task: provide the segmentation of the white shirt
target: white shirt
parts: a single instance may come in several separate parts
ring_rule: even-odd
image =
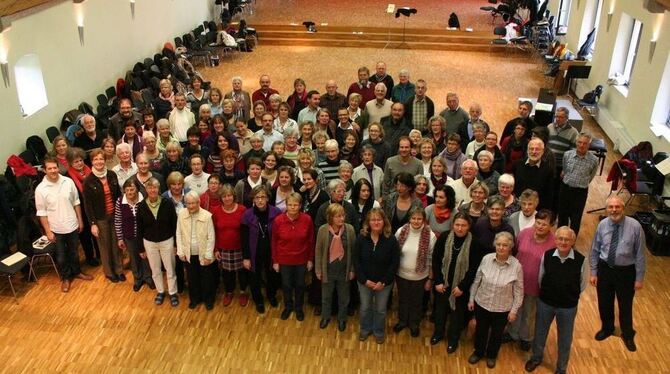
[[[131,162],[130,168],[126,169],[122,168],[121,164],[118,164],[112,168],[112,171],[116,173],[119,185],[122,187],[126,180],[133,176],[138,172],[138,168],[135,162]]]
[[[299,130],[298,125],[296,121],[290,118],[289,117],[283,125],[282,125],[279,118],[276,118],[273,123],[273,129],[282,134],[287,130],[293,128],[297,131]]]
[[[184,182],[185,186],[189,189],[197,192],[199,195],[204,193],[207,189],[208,183],[207,181],[210,175],[210,174],[201,171],[201,174],[197,176],[195,174],[191,174],[184,178]]]
[[[436,239],[435,235],[431,230],[430,237],[429,247],[426,270],[419,275],[416,271],[416,265],[419,252],[419,245],[422,229],[416,230],[410,226],[407,238],[401,249],[400,262],[397,274],[404,279],[414,281],[421,280],[428,277],[430,268],[432,263],[432,254]],[[395,234],[396,238],[399,238],[402,227]]]
[[[447,184],[453,188],[455,192],[455,200],[457,208],[462,204],[467,203],[471,201],[471,199],[469,191],[469,187],[465,186],[461,178],[458,179],[451,182],[447,180]]]
[[[74,206],[75,207],[80,205],[79,195],[74,183],[70,178],[59,175],[57,182],[51,182],[45,177],[35,190],[36,215],[39,217],[47,217],[50,229],[53,233],[60,234],[68,234],[78,229],[79,224]]]
[[[261,136],[264,139],[263,148],[266,152],[270,151],[272,148],[272,144],[276,141],[282,141],[283,143],[283,135],[277,131],[273,129],[271,133],[267,133],[262,129],[258,131],[254,134]]]
[[[180,142],[184,142],[188,140],[186,132],[187,133],[188,127],[189,128],[195,124],[195,118],[193,113],[187,108],[181,110],[174,108],[170,113],[168,118],[170,125],[170,129],[173,136]],[[212,113],[214,115],[213,110]]]
[[[535,212],[532,213],[530,217],[526,217],[522,211],[518,216],[519,232],[526,228],[533,226],[535,221]]]

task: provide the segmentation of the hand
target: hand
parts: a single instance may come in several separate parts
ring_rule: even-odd
[[[429,291],[431,289],[432,281],[431,279],[427,279],[424,285],[424,289],[425,291]]]
[[[445,289],[444,284],[439,284],[434,286],[436,292],[440,293],[444,293],[445,291]]]
[[[53,243],[55,243],[56,239],[55,235],[52,231],[48,231],[46,235],[48,240]]]
[[[350,272],[349,275],[349,280],[351,280],[355,279],[355,272]]]
[[[146,252],[142,252],[140,254],[139,252],[139,256],[143,259],[146,259],[147,257]]]
[[[313,265],[312,261],[308,261],[307,264],[307,270],[308,272],[312,270],[313,266]]]
[[[243,267],[248,270],[252,269],[251,268],[251,262],[252,261],[244,259],[246,260],[243,260]]]
[[[511,311],[508,315],[508,320],[509,322],[513,322],[515,321],[517,317],[516,313],[511,313]]]
[[[453,288],[451,294],[456,297],[459,297],[463,295],[463,291],[458,287],[454,287],[456,288]]]
[[[597,280],[598,280],[597,276],[591,276],[590,279],[590,284],[595,287],[596,285],[597,287]]]
[[[127,249],[124,241],[122,240],[118,240],[118,247],[123,250],[126,250]]]
[[[374,290],[374,287],[375,289],[377,283],[373,282],[369,280],[367,282],[366,280],[365,286],[369,288]]]
[[[641,281],[636,281],[634,285],[634,289],[637,291],[637,290],[641,290],[643,287],[643,282]]]
[[[320,273],[315,273],[316,277],[318,280],[322,280],[322,274]]]
[[[221,254],[221,252],[219,251],[215,251],[214,253],[215,257],[217,260],[221,260],[222,259]]]
[[[180,260],[184,262],[187,262],[187,260],[186,256],[182,255],[183,256],[179,256]]]
[[[213,259],[204,259],[202,263],[203,266],[207,266],[213,263]]]
[[[273,266],[272,266],[275,272],[279,273],[280,269],[280,265],[278,264],[273,264]]]
[[[383,290],[385,286],[384,283],[381,282],[377,282],[377,283],[374,289],[375,291],[379,291]]]
[[[474,311],[474,302],[469,302],[468,305],[468,310],[470,311]]]
[[[98,238],[99,234],[99,230],[97,225],[92,225],[91,228],[91,234],[96,238]]]

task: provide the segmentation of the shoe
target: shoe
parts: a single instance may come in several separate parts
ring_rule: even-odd
[[[206,310],[209,311],[213,310],[214,306],[214,303],[210,302],[209,302],[205,304]]]
[[[165,293],[157,293],[157,294],[154,301],[156,305],[162,305],[164,301],[164,299],[166,295]]]
[[[634,352],[637,350],[635,342],[633,338],[622,338],[626,347],[630,352]]]
[[[447,353],[450,354],[454,353],[457,349],[458,348],[458,344],[449,344],[447,347]]]
[[[347,315],[350,316],[354,316],[355,312],[356,312],[356,308],[351,308],[351,307],[347,309]]]
[[[106,276],[106,277],[110,282],[114,283],[118,283],[119,281],[119,280],[118,276],[114,275],[112,276]]]
[[[481,357],[479,356],[475,353],[472,353],[468,359],[468,363],[473,364],[475,364],[481,360]]]
[[[122,273],[117,276],[119,280],[119,281],[124,282],[126,281],[126,278],[124,274]]]
[[[385,341],[385,336],[376,336],[375,338],[375,342],[378,344],[383,344]]]
[[[486,366],[491,369],[495,367],[496,363],[496,359],[494,358],[487,358],[486,361]]]
[[[433,334],[430,340],[430,344],[433,345],[435,345],[439,343],[443,338],[442,336],[435,334]]]
[[[83,273],[80,272],[80,273],[75,276],[77,278],[83,280],[90,281],[94,279],[94,277],[90,275]]]
[[[137,292],[142,288],[143,284],[144,283],[134,283],[133,287],[133,291],[136,292]]]
[[[287,308],[283,310],[280,316],[281,319],[283,320],[287,320],[292,312],[293,311]]]
[[[322,312],[322,308],[319,306],[318,306],[314,308],[314,313],[313,311],[314,316],[321,316]]]
[[[410,333],[411,337],[419,337],[420,333],[420,329],[418,328],[414,329],[410,328]]]
[[[595,340],[600,341],[602,341],[606,339],[612,335],[613,333],[608,331],[602,330],[601,330],[597,332],[595,336]]]
[[[232,302],[233,298],[233,293],[225,293],[223,300],[223,303],[224,307],[225,307],[229,306]]]
[[[320,329],[325,329],[328,325],[330,321],[330,319],[321,319],[321,320],[319,325]]]
[[[405,328],[408,326],[401,323],[397,323],[393,328],[393,330],[395,333],[399,333],[400,332]]]
[[[531,359],[526,362],[524,367],[527,372],[531,372],[535,370],[541,363],[533,360]]]
[[[69,291],[71,283],[69,280],[63,280],[61,286],[61,291],[64,293],[70,292]]]
[[[87,266],[88,265],[92,267],[96,267],[100,265],[100,261],[96,258],[86,259]]]
[[[305,317],[303,310],[298,310],[295,312],[296,316],[296,320],[299,321],[303,321]]]
[[[145,282],[151,290],[155,290],[156,289],[155,282],[154,284],[153,280],[150,280]]]
[[[344,332],[346,329],[346,321],[338,321],[338,329],[340,332]]]
[[[179,304],[179,299],[177,294],[173,295],[170,295],[170,302],[172,307],[177,307]]]
[[[531,348],[531,343],[530,341],[520,340],[519,343],[520,349],[525,352],[528,352]]]
[[[198,305],[198,303],[193,301],[189,303],[188,308],[191,309],[195,309]]]
[[[501,343],[505,344],[510,342],[515,341],[511,336],[509,333],[505,333],[502,335],[501,342]]]
[[[278,302],[276,298],[277,297],[271,297],[273,298],[268,298],[269,300],[270,305],[273,307],[278,307]]]
[[[265,309],[264,304],[256,304],[256,309],[257,313],[262,314],[266,313],[265,312]]]
[[[367,340],[368,336],[369,338],[370,333],[366,333],[362,332],[359,335],[359,341],[363,341]]]
[[[241,307],[245,307],[248,305],[249,301],[249,296],[245,293],[240,293],[239,298],[239,304]]]

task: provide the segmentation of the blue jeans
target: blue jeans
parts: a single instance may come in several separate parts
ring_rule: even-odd
[[[71,280],[80,273],[80,269],[78,253],[79,235],[76,229],[75,231],[67,234],[61,234],[55,233],[55,259],[59,269],[61,280]]]
[[[387,285],[380,291],[375,291],[358,282],[360,298],[360,333],[363,335],[375,334],[375,337],[381,338],[385,336],[385,319],[387,308],[388,299],[393,285]]]
[[[550,327],[553,320],[556,318],[558,342],[558,355],[556,367],[556,372],[566,372],[573,337],[574,323],[577,311],[577,307],[569,308],[559,308],[551,306],[538,299],[537,304],[535,332],[531,360],[535,362],[541,362],[543,357],[543,352]]]

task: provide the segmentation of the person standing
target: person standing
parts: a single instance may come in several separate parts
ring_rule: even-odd
[[[646,266],[644,249],[645,235],[639,222],[624,214],[624,202],[620,197],[614,196],[607,199],[606,208],[608,216],[598,224],[591,249],[590,262],[591,272],[590,283],[597,287],[598,307],[602,326],[595,336],[596,341],[601,341],[612,335],[614,331],[614,300],[617,299],[619,307],[619,320],[622,333],[622,338],[627,349],[632,352],[636,351],[634,336],[632,309],[635,291],[643,289],[643,282]]]
[[[578,302],[581,292],[585,289],[587,273],[585,257],[573,248],[577,236],[568,226],[561,226],[555,232],[556,248],[550,249],[543,253],[538,277],[540,286],[536,317],[532,357],[525,363],[525,370],[531,372],[541,364],[546,341],[552,321],[556,318],[558,339],[558,355],[555,373],[562,374],[566,373],[570,351]]]

